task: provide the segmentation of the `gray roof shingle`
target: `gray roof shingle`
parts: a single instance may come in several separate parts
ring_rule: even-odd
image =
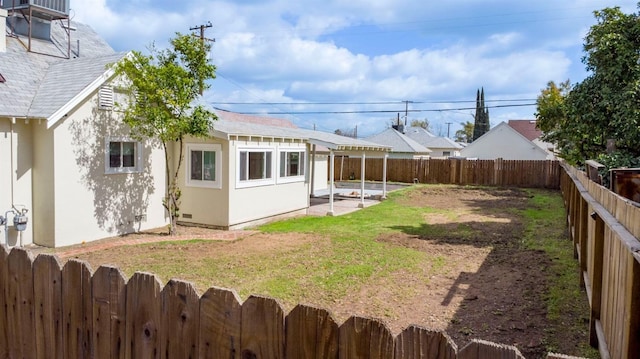
[[[422,154],[428,154],[433,151],[392,128],[390,128],[380,133],[366,138],[366,140],[372,142],[392,147],[392,152]]]
[[[124,55],[118,54],[87,25],[72,22],[71,26],[76,30],[71,31],[71,59],[61,58],[67,54],[68,44],[64,29],[60,22],[54,21],[51,25],[51,41],[32,39],[31,44],[32,52],[28,52],[25,47],[29,40],[23,36],[6,36],[7,46],[6,52],[0,53],[0,72],[7,81],[0,84],[0,117],[24,117],[47,118],[79,93],[90,83],[106,72],[105,64],[116,61]],[[78,56],[78,40],[80,44],[80,56]],[[8,25],[12,18],[7,18]]]
[[[410,127],[405,130],[405,135],[410,138],[419,143],[429,148],[436,149],[462,149],[462,146],[454,141],[446,137],[435,136],[425,129],[420,127]]]
[[[228,138],[234,136],[244,136],[291,139],[299,140],[322,145],[332,149],[341,151],[354,150],[387,151],[389,147],[368,141],[338,135],[331,133],[297,128],[292,124],[288,125],[284,124],[288,120],[276,119],[265,117],[246,115],[217,110],[216,113],[220,120],[213,122],[213,128],[212,135],[216,137],[221,137]]]

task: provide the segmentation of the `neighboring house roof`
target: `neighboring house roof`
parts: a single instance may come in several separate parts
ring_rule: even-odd
[[[325,132],[297,128],[295,125],[287,120],[274,118],[240,114],[226,111],[215,110],[219,120],[213,123],[213,129],[211,133],[214,137],[229,139],[240,137],[261,137],[265,138],[297,140],[307,142],[325,147],[332,150],[343,151],[356,151],[360,150],[369,151],[389,151],[389,147],[371,142]]]
[[[463,148],[461,145],[450,139],[445,137],[435,136],[425,129],[421,127],[410,127],[405,130],[405,135],[426,147],[432,149],[438,148],[439,149],[450,149],[459,150]]]
[[[431,150],[396,130],[392,128],[390,128],[380,133],[366,138],[366,140],[372,142],[391,147],[392,148],[391,152],[422,154],[430,154]]]
[[[290,121],[285,119],[262,116],[249,115],[231,112],[226,110],[216,109],[216,113],[219,119],[227,121],[231,121],[247,123],[252,123],[272,126],[294,128],[298,128],[294,123]]]
[[[535,120],[509,120],[508,125],[529,140],[532,141],[537,138],[538,138],[542,135],[542,131],[537,128]]]
[[[59,56],[66,56],[68,45],[66,31],[59,22],[53,21],[51,25],[51,41],[31,39],[32,52],[28,52],[24,46],[28,41],[24,36],[6,36],[7,46],[6,52],[0,53],[0,71],[6,81],[0,84],[0,117],[24,117],[39,118],[51,120],[58,110],[67,105],[86,89],[92,84],[98,86],[96,79],[101,83],[107,79],[104,75],[107,71],[106,65],[122,58],[125,54],[118,54],[87,25],[72,22],[71,41],[71,60]],[[12,17],[7,18],[7,29],[10,30]]]
[[[518,160],[523,159],[547,159],[548,153],[536,144],[519,133],[505,122],[501,122],[489,131],[461,150],[461,155],[468,157],[476,157],[482,159],[491,159],[498,158]]]

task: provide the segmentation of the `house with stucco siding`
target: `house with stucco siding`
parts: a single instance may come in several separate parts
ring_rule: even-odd
[[[166,226],[170,221],[162,203],[167,187],[165,158],[159,144],[152,140],[141,141],[134,139],[114,104],[126,101],[122,87],[125,82],[115,78],[110,66],[128,55],[116,52],[87,25],[70,21],[65,9],[51,9],[45,13],[26,11],[30,3],[16,8],[0,9],[0,152],[0,239],[3,245],[12,246],[33,244],[51,247],[67,246],[128,233]],[[309,206],[309,197],[315,190],[330,189],[328,168],[337,154],[363,157],[386,157],[388,147],[332,134],[300,129],[285,120],[218,111],[219,119],[213,123],[210,135],[207,139],[188,138],[182,150],[185,154],[179,180],[182,191],[179,222],[227,229],[243,227],[285,216],[304,214]],[[169,149],[170,165],[179,163],[179,148],[174,144]],[[36,14],[29,22],[27,14]]]
[[[44,14],[34,11],[32,16],[22,7],[17,9],[0,9],[0,152],[3,157],[0,167],[0,214],[5,222],[0,227],[2,243],[10,246],[33,244],[54,247],[63,246],[165,225],[168,221],[161,202],[165,179],[162,152],[150,141],[134,141],[112,105],[118,94],[109,65],[122,59],[127,53],[117,53],[87,25],[70,21],[64,9],[54,9]],[[26,219],[25,229],[19,232],[14,224],[14,217],[24,215]]]

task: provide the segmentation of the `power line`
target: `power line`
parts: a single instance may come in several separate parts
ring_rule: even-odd
[[[395,113],[402,112],[402,110],[394,109],[396,110],[362,110],[340,111],[288,111],[266,112],[253,112],[231,111],[237,113],[248,115],[300,115],[323,114],[361,114],[384,113]],[[436,112],[451,112],[467,110],[475,110],[475,107],[461,107],[463,108],[441,109],[405,109],[405,113]],[[535,103],[529,103],[525,104],[502,105],[486,106],[488,108],[499,108],[518,107],[535,106]],[[230,111],[230,110],[225,109],[214,106],[214,109],[224,111]]]
[[[407,101],[391,101],[367,102],[323,102],[301,101],[295,102],[209,102],[213,105],[258,105],[262,106],[267,105],[391,105],[406,104]],[[408,101],[408,103],[419,104],[442,104],[465,103],[475,103],[475,100],[439,100],[435,101]],[[499,99],[495,100],[487,100],[484,102],[513,102],[536,101],[536,99]],[[249,91],[241,87],[236,82],[235,85],[248,92]],[[222,75],[222,77],[233,83],[232,81]]]

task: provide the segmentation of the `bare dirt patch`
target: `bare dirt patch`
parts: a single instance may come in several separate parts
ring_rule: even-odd
[[[377,240],[390,246],[406,247],[425,253],[429,260],[419,264],[418,275],[401,270],[363,284],[340,298],[304,298],[304,302],[329,309],[339,323],[354,315],[381,318],[396,335],[407,326],[415,324],[447,332],[460,347],[475,338],[517,346],[527,358],[543,358],[546,354],[545,331],[551,324],[547,318],[545,295],[548,287],[547,270],[552,263],[543,251],[524,250],[521,245],[524,228],[521,216],[514,210],[526,208],[529,196],[526,191],[517,189],[446,187],[432,186],[409,192],[399,201],[407,206],[434,208],[433,213],[424,214],[424,223],[407,223],[397,227],[395,232],[378,236]],[[310,257],[330,246],[330,239],[319,235],[294,233],[282,234],[254,233],[240,240],[229,242],[201,242],[180,246],[170,254],[174,259],[177,255],[193,261],[220,256],[233,256],[240,262],[254,255],[275,255],[308,247]],[[115,248],[107,252],[98,251],[77,257],[89,261],[94,268],[103,264],[126,265],[126,257],[145,250],[150,256],[162,251],[163,247],[150,245],[145,247],[131,246]],[[586,337],[577,338],[571,333],[563,333],[562,328],[556,328],[562,345],[558,351],[576,355],[578,341],[587,341]],[[183,235],[209,233],[213,236],[218,231],[191,227],[180,227]],[[285,311],[291,310],[295,304],[284,302]],[[131,238],[150,234],[131,234]],[[189,280],[189,275],[179,277]]]

